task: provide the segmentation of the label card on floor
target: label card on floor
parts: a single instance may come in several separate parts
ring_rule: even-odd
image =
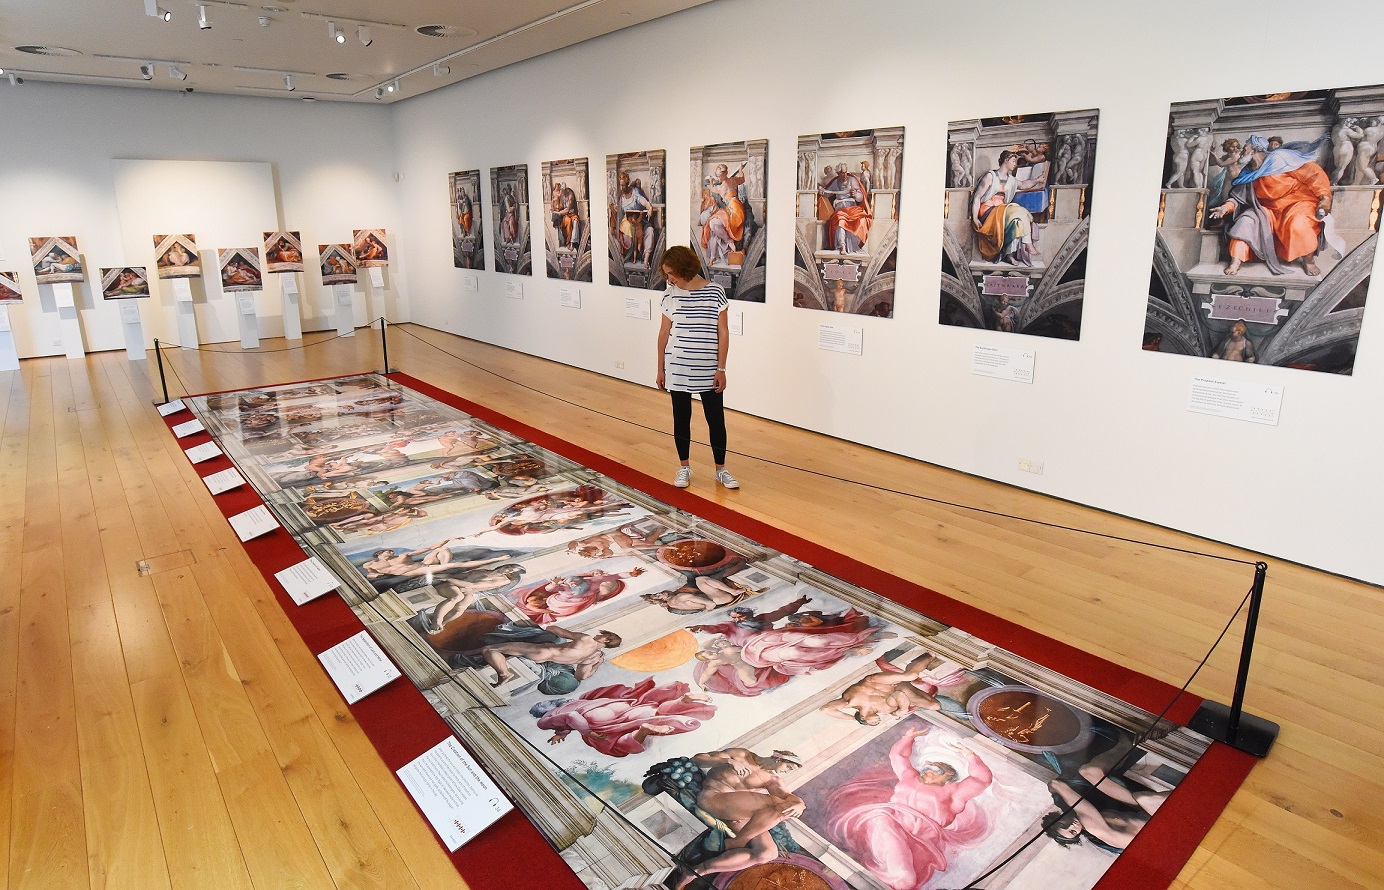
[[[276,573],[275,577],[297,605],[302,605],[340,587],[340,582],[317,558],[311,557],[302,562]],[[345,687],[338,684],[344,691]]]
[[[819,324],[819,336],[818,349],[840,352],[853,355],[861,355],[863,347],[863,329],[830,324]]]
[[[212,495],[217,495],[244,485],[246,481],[236,468],[233,467],[204,477],[204,481]]]
[[[505,281],[505,294],[508,298],[515,299],[523,299],[523,288],[521,282],[513,281]]]
[[[1000,347],[976,344],[973,348],[971,373],[975,375],[1032,384],[1036,354],[1035,350],[1009,347]]]
[[[1278,425],[1283,394],[1283,387],[1259,383],[1252,383],[1194,376],[1191,383],[1188,411],[1267,425]]]
[[[354,636],[320,654],[319,659],[348,704],[353,704],[400,676],[400,671],[385,655],[368,631],[363,630]]]
[[[191,463],[196,464],[213,458],[223,453],[215,442],[207,442],[189,449],[184,450]]]
[[[455,737],[449,737],[432,749],[398,770],[397,774],[450,852],[455,851],[514,807],[492,781],[479,767]]]
[[[627,296],[625,299],[625,316],[631,318],[650,319],[650,301],[644,298]]]
[[[173,426],[172,431],[176,438],[181,438],[206,430],[200,420],[194,419]]]
[[[739,311],[728,311],[728,333],[734,335],[743,335],[743,312]]]
[[[581,298],[580,289],[576,288],[559,288],[560,305],[565,308],[570,308],[579,309],[581,306]]]
[[[280,526],[266,505],[261,505],[229,518],[229,521],[242,543],[277,529]]]
[[[158,413],[162,416],[166,417],[181,411],[186,410],[186,406],[181,398],[167,402],[162,405],[157,406]]]

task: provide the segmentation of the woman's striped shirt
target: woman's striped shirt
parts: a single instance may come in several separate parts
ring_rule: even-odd
[[[665,385],[668,390],[698,393],[713,390],[715,386],[714,378],[718,364],[718,316],[727,309],[728,301],[724,290],[720,285],[709,283],[693,291],[673,287],[663,296],[661,310],[672,322],[664,357],[665,367]]]

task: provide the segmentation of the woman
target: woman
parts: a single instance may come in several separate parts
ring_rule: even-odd
[[[663,254],[659,264],[671,288],[663,297],[661,325],[658,336],[658,388],[669,392],[672,399],[675,442],[681,464],[673,483],[678,488],[688,488],[692,474],[690,463],[692,394],[700,394],[716,468],[715,481],[729,489],[739,489],[739,483],[724,467],[727,441],[722,394],[726,387],[726,360],[729,346],[727,312],[728,301],[724,289],[702,277],[700,263],[695,253],[687,246],[673,246]]]

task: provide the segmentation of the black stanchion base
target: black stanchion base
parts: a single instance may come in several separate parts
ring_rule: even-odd
[[[1280,725],[1242,711],[1234,740],[1227,737],[1230,707],[1207,699],[1188,723],[1188,728],[1214,740],[1223,742],[1245,752],[1261,758],[1267,756],[1280,731]]]
[[[397,369],[386,368],[382,370],[374,370],[372,373],[384,375],[395,373]]]

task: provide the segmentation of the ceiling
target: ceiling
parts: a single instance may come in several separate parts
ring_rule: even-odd
[[[390,102],[424,93],[470,77],[704,3],[711,0],[394,0],[161,0],[0,0],[0,89],[11,88],[9,74],[20,80],[112,85],[138,88],[337,101]],[[169,21],[147,14],[146,9],[170,13]],[[333,26],[344,41],[333,40]]]

